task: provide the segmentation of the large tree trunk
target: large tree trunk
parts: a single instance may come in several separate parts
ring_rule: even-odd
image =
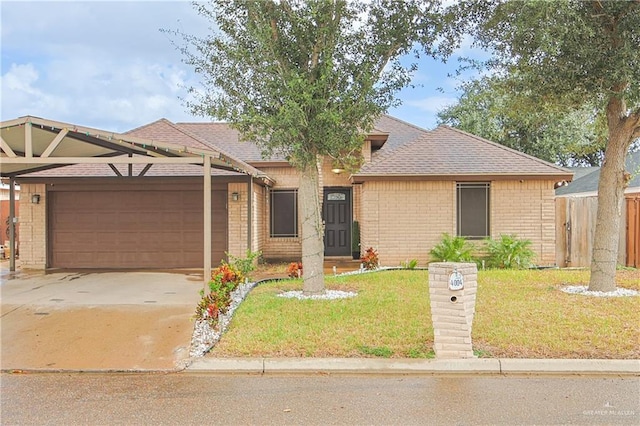
[[[615,278],[619,245],[622,211],[624,200],[624,192],[629,180],[629,176],[625,170],[625,157],[633,138],[634,129],[633,118],[626,116],[626,106],[621,99],[612,97],[607,107],[608,134],[609,138],[605,154],[605,158],[601,168],[598,189],[598,204],[591,265],[591,274],[589,286],[589,290],[607,292],[616,290],[616,283]]]
[[[304,286],[302,291],[306,295],[315,295],[325,293],[323,268],[324,258],[323,226],[321,214],[321,202],[319,184],[319,172],[316,164],[311,164],[301,171],[299,189],[300,216],[302,224],[302,255]]]

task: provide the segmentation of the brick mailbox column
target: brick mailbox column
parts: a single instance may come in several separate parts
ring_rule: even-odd
[[[429,264],[429,292],[433,326],[434,330],[434,348],[437,358],[474,358],[471,336],[472,323],[475,310],[475,305],[477,285],[477,267],[475,263],[464,263],[438,262]]]

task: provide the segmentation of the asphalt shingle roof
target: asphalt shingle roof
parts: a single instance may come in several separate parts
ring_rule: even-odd
[[[379,176],[435,176],[490,175],[521,176],[525,175],[548,176],[570,176],[571,172],[560,167],[468,133],[446,126],[441,126],[434,130],[427,132],[413,141],[408,142],[395,149],[382,151],[371,163],[365,164],[359,172],[353,175],[356,181],[364,180],[368,177]]]
[[[565,186],[559,187],[556,191],[556,195],[560,196],[590,192],[597,192],[598,188],[600,173],[600,167],[585,167],[581,168],[576,168],[576,174],[572,182]],[[625,168],[627,172],[631,173],[632,177],[627,188],[640,188],[640,151],[627,154],[625,162]]]
[[[278,156],[265,160],[262,157],[260,148],[254,142],[244,141],[240,139],[238,131],[232,128],[226,123],[220,123],[213,122],[209,123],[177,123],[176,126],[187,131],[196,136],[202,141],[207,144],[209,148],[219,149],[225,151],[234,156],[241,159],[246,162],[253,163],[262,161],[285,161],[284,157]]]
[[[373,177],[463,176],[468,175],[515,176],[550,176],[568,179],[571,175],[570,171],[468,133],[446,126],[429,131],[385,114],[375,122],[375,133],[385,133],[389,135],[383,147],[373,155],[372,161],[364,165],[360,171],[354,175],[354,181],[358,182]],[[285,161],[282,157],[262,158],[261,151],[255,143],[241,141],[238,132],[225,123],[173,123],[165,119],[161,119],[126,133],[134,136],[193,148],[215,150],[231,158],[256,165],[265,161]],[[105,165],[75,165],[38,173],[30,176],[113,176],[115,172]],[[201,174],[201,167],[175,164],[153,165],[146,176],[191,176]],[[214,169],[213,175],[226,175],[234,173]],[[118,168],[126,176],[127,166],[122,165]],[[140,170],[142,166],[134,166],[134,174]]]
[[[388,133],[389,135],[386,143],[376,155],[381,155],[386,152],[394,150],[403,145],[429,133],[430,132],[426,130],[388,115],[384,115],[377,120],[374,127],[379,131]]]
[[[210,148],[223,150],[249,163],[255,163],[265,161],[286,161],[284,157],[277,154],[267,159],[263,158],[260,148],[253,142],[241,140],[238,132],[226,123],[212,122],[210,123],[177,123],[176,126],[192,133],[208,144]],[[387,141],[379,153],[390,151],[427,133],[428,131],[388,115],[383,115],[375,122],[374,131],[389,134]]]

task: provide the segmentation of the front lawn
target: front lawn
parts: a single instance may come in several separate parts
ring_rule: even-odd
[[[328,289],[357,291],[358,297],[339,300],[300,300],[277,297],[278,293],[303,288],[300,280],[269,282],[255,288],[237,310],[227,332],[210,353],[216,357],[386,357],[413,358],[433,357],[433,335],[428,290],[428,271],[404,270],[325,278]],[[628,359],[640,358],[640,296],[630,297],[604,298],[568,294],[559,290],[564,285],[583,285],[588,282],[589,272],[582,270],[541,270],[511,271],[479,271],[476,311],[472,334],[474,350],[482,357],[527,358],[605,358]],[[617,276],[618,286],[640,291],[640,270],[619,270]]]

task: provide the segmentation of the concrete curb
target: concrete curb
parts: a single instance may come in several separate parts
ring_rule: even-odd
[[[559,359],[548,360],[538,359],[493,359],[489,358],[475,359],[393,359],[349,358],[205,358],[193,359],[185,371],[193,373],[207,373],[284,374],[334,373],[339,374],[536,374],[591,375],[623,375],[640,376],[640,360],[619,360]]]

